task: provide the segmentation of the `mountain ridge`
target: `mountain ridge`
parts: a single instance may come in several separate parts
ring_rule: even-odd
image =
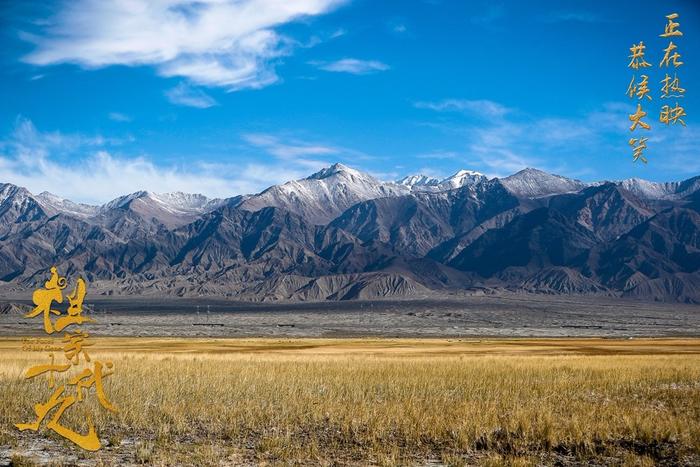
[[[98,293],[190,296],[211,295],[247,300],[337,300],[417,296],[507,290],[554,294],[601,294],[644,299],[700,303],[700,176],[677,182],[658,183],[629,179],[625,181],[587,183],[529,168],[505,178],[490,178],[465,169],[443,179],[415,176],[388,183],[339,163],[304,178],[271,187],[259,193],[220,199],[197,194],[134,192],[99,206],[80,204],[43,191],[38,196],[12,184],[0,184],[0,291],[38,286],[50,265],[57,265],[64,274],[81,274],[91,281]]]

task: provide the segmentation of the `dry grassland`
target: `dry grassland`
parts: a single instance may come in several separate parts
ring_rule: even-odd
[[[27,367],[47,360],[44,352],[21,352],[19,339],[0,339],[0,449],[16,466],[37,463],[196,465],[349,465],[529,465],[538,464],[697,465],[700,461],[700,339],[646,339],[624,340],[588,339],[436,340],[382,339],[166,339],[96,338],[92,357],[115,362],[116,373],[106,380],[106,392],[120,411],[115,416],[99,408],[94,400],[73,408],[61,419],[67,426],[83,426],[90,412],[106,447],[95,454],[85,454],[51,432],[19,433],[12,425],[33,420],[32,405],[49,397],[45,378],[26,381],[21,378]],[[41,451],[31,446],[44,443]]]

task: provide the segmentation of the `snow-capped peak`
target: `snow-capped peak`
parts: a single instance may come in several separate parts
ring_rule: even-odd
[[[223,202],[221,199],[211,199],[201,194],[196,194],[180,192],[162,193],[159,194],[148,191],[138,191],[115,199],[107,203],[100,208],[101,211],[105,211],[125,207],[135,200],[140,200],[144,202],[157,205],[162,209],[176,213],[203,213],[215,208]]]
[[[470,176],[484,176],[483,174],[477,171],[470,170],[464,169],[460,170],[450,177],[447,178],[461,177],[469,175]]]
[[[336,163],[328,167],[322,169],[306,178],[309,180],[319,180],[324,179],[337,174],[345,173],[354,176],[358,177],[367,175],[359,171],[351,168],[341,163]]]
[[[642,198],[649,199],[662,199],[672,197],[678,189],[679,183],[677,182],[667,182],[661,183],[653,182],[638,178],[631,178],[617,182],[618,185],[627,190]]]
[[[450,190],[466,186],[470,186],[487,180],[487,177],[478,172],[470,170],[463,169],[450,176],[440,179],[423,175],[410,175],[401,179],[396,181],[396,183],[410,188],[414,191],[429,191],[433,192]]]
[[[202,211],[207,210],[214,204],[216,204],[222,200],[218,199],[211,199],[202,194],[198,194],[178,192],[170,192],[172,193],[150,194],[153,199],[169,207],[184,211]]]
[[[420,174],[410,175],[396,181],[397,184],[406,186],[411,188],[421,186],[434,186],[440,184],[440,179]]]
[[[558,194],[576,192],[588,186],[580,181],[549,173],[536,169],[530,168],[526,168],[514,174],[500,180],[500,181],[509,191],[517,196],[532,198],[548,196],[554,194]]]
[[[94,215],[98,212],[99,208],[98,206],[80,203],[76,203],[70,200],[61,197],[47,191],[45,191],[35,196],[35,197],[40,204],[50,212],[67,214],[75,217],[86,218]]]
[[[245,210],[256,211],[265,207],[277,207],[302,215],[307,219],[317,224],[325,224],[356,203],[367,200],[379,198],[404,195],[409,193],[409,188],[392,183],[385,183],[366,173],[347,167],[339,162],[304,179],[292,181],[279,185],[275,185],[258,194],[249,197],[240,203],[240,207]]]
[[[486,180],[487,176],[475,171],[462,169],[451,176],[444,179],[440,182],[440,186],[450,189],[458,188],[469,185],[473,185]]]
[[[121,196],[105,204],[100,207],[100,211],[106,211],[121,208],[126,206],[133,200],[149,196],[150,192],[141,190],[127,195]]]
[[[67,200],[47,191],[44,191],[35,196],[37,197],[37,198],[53,202],[63,202]]]
[[[21,187],[8,183],[0,183],[0,204],[11,198],[15,199],[19,198],[22,202],[23,201],[32,195],[25,189]]]

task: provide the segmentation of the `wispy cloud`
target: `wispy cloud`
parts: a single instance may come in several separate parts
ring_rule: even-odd
[[[278,137],[266,134],[254,133],[243,135],[243,139],[250,144],[259,147],[264,148],[268,153],[284,159],[302,156],[339,154],[340,150],[331,146],[302,142],[295,140],[291,142],[283,142]]]
[[[363,60],[352,58],[346,58],[331,62],[317,61],[308,62],[318,67],[319,69],[330,72],[334,72],[347,73],[359,75],[369,74],[389,70],[390,66],[380,61],[372,60]]]
[[[676,125],[665,127],[658,124],[649,140],[647,155],[650,160],[649,164],[663,164],[665,170],[675,173],[694,176],[700,174],[700,159],[697,154],[700,146],[700,132],[697,127]]]
[[[61,3],[61,8],[39,34],[22,33],[22,38],[35,44],[35,50],[23,58],[26,62],[38,65],[73,63],[86,68],[97,68],[113,65],[139,66],[154,65],[160,74],[167,77],[179,76],[199,85],[224,87],[231,91],[247,88],[259,88],[277,81],[274,64],[279,57],[290,54],[295,41],[276,32],[275,27],[303,18],[324,14],[341,4],[344,0],[297,0],[293,2],[262,0],[171,0],[164,2],[145,0],[78,0]]]
[[[328,145],[304,142],[297,139],[285,140],[273,135],[256,133],[242,135],[242,139],[250,145],[263,150],[267,153],[292,166],[299,167],[314,171],[329,165],[329,162],[325,160],[319,160],[318,157],[327,156],[339,156],[343,150]]]
[[[459,157],[459,153],[455,151],[433,151],[431,152],[417,155],[416,158],[421,159],[433,159],[440,160],[455,159]]]
[[[450,111],[467,113],[470,119],[441,123],[431,123],[432,126],[446,132],[459,135],[465,143],[459,151],[467,162],[479,170],[491,176],[506,176],[527,167],[535,167],[552,172],[576,176],[589,173],[587,168],[581,168],[580,162],[588,155],[613,154],[621,155],[625,148],[621,145],[611,145],[610,141],[626,141],[628,130],[626,115],[633,112],[633,107],[627,103],[607,103],[598,109],[579,116],[569,117],[539,117],[489,101],[465,101],[452,99],[433,103],[417,102],[416,107],[442,112]],[[471,118],[475,113],[490,117],[476,122]]]
[[[569,176],[597,179],[610,178],[609,171],[613,165],[632,164],[632,154],[627,143],[630,136],[628,115],[634,113],[635,105],[629,102],[607,102],[597,108],[579,115],[564,117],[542,117],[514,109],[510,112],[495,112],[493,118],[480,121],[470,119],[447,122],[431,123],[432,127],[459,137],[464,143],[457,151],[468,168],[474,168],[490,176],[506,176],[525,168],[532,167]],[[649,165],[637,164],[640,177],[658,179],[660,172],[663,177],[679,179],[700,174],[700,163],[697,156],[697,148],[700,144],[700,132],[691,127],[656,125],[650,136],[647,154],[650,161]],[[443,150],[418,156],[418,158],[450,158],[453,152]],[[586,160],[594,160],[604,168],[602,172],[586,165]],[[443,111],[444,105],[424,106],[439,112]],[[653,172],[647,170],[654,167]]]
[[[217,105],[217,101],[202,90],[191,86],[185,83],[181,83],[176,86],[166,91],[165,94],[170,102],[177,105],[188,106],[202,109],[211,107]]]
[[[513,110],[492,100],[477,100],[455,99],[446,99],[439,101],[420,101],[413,103],[416,108],[433,110],[439,112],[461,112],[470,113],[479,116],[490,118],[500,118]]]
[[[117,112],[110,112],[108,115],[109,119],[116,122],[121,122],[125,123],[133,121],[131,117],[123,113]]]
[[[12,158],[4,155],[0,156],[0,180],[28,188],[33,193],[49,191],[60,196],[79,202],[100,204],[127,193],[143,190],[162,192],[180,191],[204,193],[212,195],[225,196],[240,189],[244,190],[251,185],[247,183],[237,185],[235,180],[226,180],[216,174],[193,168],[164,167],[155,164],[145,157],[122,157],[116,156],[105,150],[99,150],[75,162],[67,164],[58,164],[54,159],[41,156],[39,153],[28,153],[20,158]]]
[[[305,140],[285,134],[246,133],[240,136],[244,142],[253,148],[259,149],[274,157],[281,163],[287,164],[292,167],[316,170],[327,166],[334,162],[344,162],[354,166],[360,161],[369,161],[377,158],[355,149],[323,142]]]
[[[132,137],[117,138],[99,135],[67,134],[56,131],[50,132],[39,132],[31,120],[20,116],[16,119],[12,136],[3,142],[3,147],[9,147],[17,154],[21,155],[30,152],[39,153],[44,156],[53,155],[59,156],[70,153],[80,148],[98,148],[112,146],[119,146],[125,143],[134,142]]]
[[[343,28],[339,28],[332,32],[329,37],[330,39],[334,39],[345,36],[347,34],[347,30]]]
[[[178,191],[199,193],[219,197],[258,192],[272,185],[304,177],[330,163],[309,157],[342,153],[342,148],[302,142],[298,140],[286,141],[278,137],[260,134],[247,135],[245,139],[251,148],[261,150],[273,156],[271,160],[258,156],[252,161],[218,162],[191,160],[184,164],[158,164],[146,155],[129,156],[115,153],[120,140],[94,136],[39,131],[30,120],[22,118],[17,121],[13,133],[0,142],[0,182],[7,182],[28,188],[33,193],[48,191],[75,201],[100,204],[127,193],[143,190],[158,192]],[[58,158],[59,154],[71,156]]]

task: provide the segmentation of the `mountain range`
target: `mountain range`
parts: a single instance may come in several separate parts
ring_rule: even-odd
[[[555,294],[584,294],[634,297],[638,299],[700,303],[700,176],[678,182],[658,183],[637,179],[587,183],[529,168],[504,178],[491,178],[467,169],[443,179],[414,175],[389,183],[338,163],[306,177],[271,187],[259,193],[212,200],[200,194],[135,192],[99,206],[76,203],[46,192],[35,195],[13,184],[0,184],[0,293],[11,294],[41,286],[51,264],[68,276],[81,274],[89,281],[92,294],[129,295],[219,296],[243,300],[338,300],[430,296],[507,291]]]

